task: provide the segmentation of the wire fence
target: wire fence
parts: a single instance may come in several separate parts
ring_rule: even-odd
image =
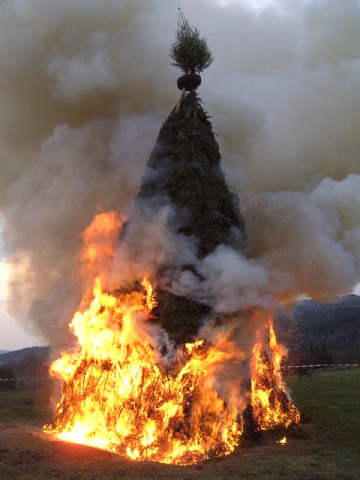
[[[288,365],[281,366],[282,371],[284,375],[291,376],[295,375],[300,377],[305,376],[311,376],[315,371],[322,372],[326,372],[330,373],[336,371],[350,369],[355,369],[360,367],[360,363],[321,363],[315,364]]]
[[[284,366],[281,368],[286,369],[291,369],[312,368],[345,368],[343,367],[351,368],[355,368],[360,366],[360,364],[358,363],[345,363],[347,364],[340,363],[328,364],[323,363],[325,364],[312,364],[296,365],[292,365]]]

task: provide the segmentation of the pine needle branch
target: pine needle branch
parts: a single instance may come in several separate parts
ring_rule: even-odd
[[[179,13],[175,38],[170,47],[169,57],[173,60],[172,64],[181,70],[185,73],[199,73],[210,66],[214,59],[214,58],[208,46],[206,37],[201,37],[197,28],[191,26],[182,11],[179,8]]]

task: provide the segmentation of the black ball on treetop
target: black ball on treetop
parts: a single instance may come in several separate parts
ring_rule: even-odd
[[[187,74],[178,78],[177,83],[179,90],[181,90],[185,87],[187,91],[191,91],[197,88],[201,83],[201,79],[200,75],[196,74]]]

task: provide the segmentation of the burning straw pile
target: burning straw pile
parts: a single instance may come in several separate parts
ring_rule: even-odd
[[[285,351],[277,345],[271,320],[255,311],[219,313],[205,294],[199,293],[206,280],[202,265],[217,248],[228,248],[243,256],[245,248],[245,227],[237,198],[228,190],[220,165],[220,153],[207,115],[195,91],[201,80],[197,73],[213,61],[207,44],[180,14],[176,46],[192,38],[200,62],[183,55],[177,61],[174,47],[172,58],[186,74],[177,81],[182,94],[179,102],[163,125],[151,156],[130,216],[122,226],[115,212],[98,215],[84,233],[85,257],[89,262],[88,275],[94,278],[93,292],[86,292],[80,311],[75,314],[70,326],[77,340],[75,347],[52,364],[52,371],[63,379],[63,395],[56,408],[55,418],[47,430],[56,432],[61,438],[106,449],[134,459],[183,464],[191,464],[211,457],[232,453],[250,423],[255,430],[266,430],[280,425],[286,427],[299,420],[298,412],[289,399],[280,373],[280,362]],[[127,271],[110,294],[107,283],[107,275],[116,261]],[[171,248],[153,248],[152,262],[143,263],[144,255],[149,256],[149,242],[161,242],[162,237],[171,238]],[[246,334],[246,324],[255,332],[241,348],[235,339]],[[162,221],[161,236],[158,228],[151,236],[151,218],[157,225]],[[185,290],[186,282],[198,286],[193,291]]]

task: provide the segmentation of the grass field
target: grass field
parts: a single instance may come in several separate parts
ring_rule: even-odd
[[[313,376],[293,379],[288,382],[295,402],[300,409],[303,424],[302,429],[309,437],[314,439],[314,462],[321,465],[321,478],[330,479],[360,479],[360,369],[334,371],[329,371],[313,374]],[[310,464],[311,452],[308,459],[304,454],[302,461]]]
[[[35,390],[5,391],[0,391],[0,422],[13,423],[22,422],[26,422],[32,425],[36,425],[40,426],[48,420],[49,415],[51,415],[49,398],[50,392],[50,386],[45,384],[42,388]]]
[[[289,382],[295,402],[303,412],[303,418],[305,422],[308,417],[314,422],[314,426],[318,432],[326,436],[326,438],[341,441],[353,440],[355,442],[360,443],[360,369],[352,369],[333,372],[331,371],[316,373],[311,377],[306,377]]]
[[[315,372],[312,377],[290,378],[288,382],[294,400],[302,414],[302,425],[287,432],[288,442],[284,447],[275,442],[282,436],[282,432],[265,433],[258,443],[242,445],[230,456],[191,467],[179,467],[146,462],[132,463],[110,453],[57,441],[49,442],[43,435],[34,433],[33,426],[45,422],[50,410],[37,405],[37,396],[30,392],[0,392],[0,479],[45,479],[50,480],[54,478],[95,480],[100,477],[102,480],[120,478],[136,480],[179,479],[218,480],[243,479],[280,480],[360,480],[360,369],[331,372]]]

